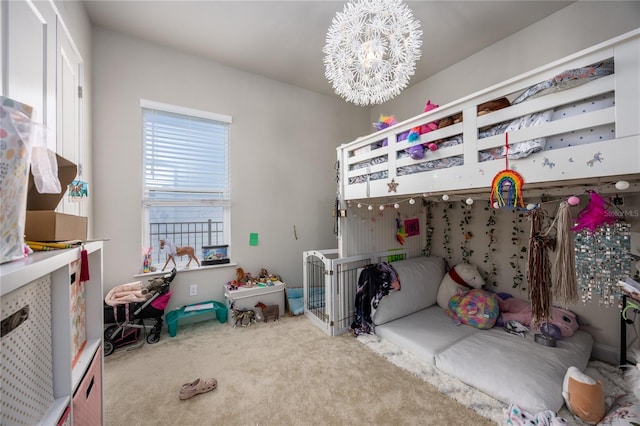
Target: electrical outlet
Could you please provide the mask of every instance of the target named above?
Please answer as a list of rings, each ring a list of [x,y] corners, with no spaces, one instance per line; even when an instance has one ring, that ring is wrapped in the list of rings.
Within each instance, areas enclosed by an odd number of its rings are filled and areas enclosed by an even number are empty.
[[[197,286],[196,284],[192,284],[191,286],[190,284],[190,296],[196,296],[197,294]]]

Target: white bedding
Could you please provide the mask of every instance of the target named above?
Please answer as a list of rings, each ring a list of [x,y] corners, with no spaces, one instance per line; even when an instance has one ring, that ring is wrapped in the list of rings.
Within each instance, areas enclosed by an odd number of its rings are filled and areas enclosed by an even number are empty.
[[[535,343],[532,333],[525,338],[507,333],[500,329],[495,328],[490,330],[483,330],[462,340],[436,356],[435,366],[445,372],[507,404],[514,403],[521,408],[534,413],[548,409],[558,412],[563,405],[562,388],[564,375],[570,366],[574,366],[583,371],[588,363],[593,343],[593,336],[579,329],[573,336],[557,341],[557,347],[549,347]]]
[[[373,316],[375,334],[404,349],[421,359],[431,363],[441,370],[507,404],[515,404],[531,413],[546,410],[558,411],[563,406],[562,385],[564,376],[569,366],[575,366],[582,371],[587,365],[593,345],[593,337],[580,329],[572,336],[557,340],[557,347],[548,347],[535,342],[533,333],[528,333],[526,338],[510,334],[497,326],[486,331],[455,322],[436,302],[437,291],[445,273],[444,259],[434,256],[428,257],[422,256],[392,263],[399,276],[401,288],[382,298]]]
[[[463,338],[481,331],[470,326],[456,326],[453,321],[437,304],[430,307],[387,323],[375,327],[376,334],[405,349],[414,355],[422,359],[435,364],[435,358],[437,354],[445,350]]]

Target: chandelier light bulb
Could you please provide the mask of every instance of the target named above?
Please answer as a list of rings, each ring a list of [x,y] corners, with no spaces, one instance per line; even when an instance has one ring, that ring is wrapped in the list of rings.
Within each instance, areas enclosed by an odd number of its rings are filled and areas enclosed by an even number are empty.
[[[494,208],[497,209],[499,208],[499,204],[498,202],[494,202],[493,205]]]
[[[470,197],[466,199],[465,202],[468,205],[472,205],[474,202],[474,200]]]
[[[384,205],[380,205],[379,208],[380,211],[383,211],[385,209]]]
[[[359,202],[357,205],[357,208],[361,208],[362,206],[361,202],[360,204]]]
[[[415,63],[421,56],[421,40],[422,32],[419,21],[414,18],[410,8],[400,0],[357,0],[346,3],[342,12],[338,12],[334,18],[326,36],[326,43],[323,49],[325,70],[325,76],[332,85],[335,92],[349,102],[364,106],[386,102],[396,96],[408,85],[410,78],[415,72]]]
[[[369,205],[368,208],[369,211],[373,210],[373,206]]]
[[[395,203],[394,206],[395,209],[399,209],[400,205],[397,203]]]
[[[412,197],[410,200],[409,198],[409,204],[413,205],[414,203],[415,205],[415,201]]]
[[[450,197],[448,196],[450,195],[445,194],[443,195],[442,196],[442,200],[444,201],[448,201]]]
[[[568,204],[572,206],[575,206],[579,204],[580,203],[580,199],[576,196],[570,196],[567,200]]]

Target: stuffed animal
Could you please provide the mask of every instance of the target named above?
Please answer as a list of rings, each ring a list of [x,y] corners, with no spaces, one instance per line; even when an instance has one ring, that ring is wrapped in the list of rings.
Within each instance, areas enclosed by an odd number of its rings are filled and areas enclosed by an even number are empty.
[[[450,298],[449,303],[448,315],[458,322],[464,324],[480,329],[490,329],[495,325],[499,312],[498,297],[493,293],[480,289],[473,289],[463,292],[459,292]]]
[[[466,291],[474,288],[479,289],[484,285],[484,281],[476,265],[465,263],[461,263],[450,269],[446,275],[442,278],[438,291],[436,299],[439,306],[445,310],[449,308],[449,300],[460,291]]]
[[[274,321],[278,321],[279,317],[279,305],[275,304],[276,305],[266,305],[262,302],[258,302],[255,306],[256,308],[260,308],[262,312],[264,320],[264,322],[267,322],[269,316],[273,317]]]
[[[418,143],[421,135],[438,129],[439,119],[431,122],[414,128],[408,133],[407,138],[408,142],[416,144],[405,150],[413,160],[418,160],[424,158],[424,151],[425,147],[432,151],[437,151],[437,143],[431,142],[425,145]],[[440,107],[436,104],[432,104],[430,100],[428,100],[423,111],[427,112]]]
[[[551,314],[548,324],[543,324],[541,328],[545,335],[549,335],[557,339],[573,335],[579,326],[576,314],[568,310],[557,307],[552,307]],[[531,304],[527,301],[512,297],[503,296],[498,298],[498,302],[500,307],[500,317],[497,324],[505,324],[510,320],[514,320],[527,327],[531,326],[532,318],[532,313]]]
[[[389,116],[381,115],[379,121],[374,123],[373,124],[374,127],[379,131],[387,128],[396,124],[397,124],[397,120],[393,116]]]
[[[574,366],[570,366],[567,371],[564,378],[562,394],[568,409],[585,423],[593,425],[597,424],[605,415],[605,401],[602,382],[598,381],[583,373]]]
[[[496,111],[510,106],[510,101],[506,98],[502,98],[486,102],[478,106],[478,110],[477,115],[480,116],[484,115],[490,112]],[[454,124],[462,122],[462,114],[458,113],[448,117],[441,119],[438,124],[438,128],[443,128],[448,126]]]

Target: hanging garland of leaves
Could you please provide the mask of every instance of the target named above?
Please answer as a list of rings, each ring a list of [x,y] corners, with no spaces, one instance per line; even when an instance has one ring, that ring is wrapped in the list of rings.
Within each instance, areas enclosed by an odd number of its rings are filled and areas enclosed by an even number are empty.
[[[523,246],[521,237],[524,232],[525,231],[519,227],[525,214],[521,213],[517,213],[512,220],[512,243],[516,249],[514,253],[510,257],[510,265],[514,271],[513,283],[512,288],[519,288],[522,290],[526,290],[526,286],[524,278],[524,274],[521,267],[521,261],[524,261],[527,253],[527,248],[524,244]]]
[[[485,233],[488,239],[488,245],[484,257],[484,262],[487,268],[486,276],[484,278],[486,283],[497,286],[496,276],[497,274],[497,268],[492,254],[496,251],[496,243],[495,230],[496,222],[495,215],[496,209],[488,207],[485,207],[485,211],[489,211],[489,217],[486,224],[487,231]]]
[[[451,225],[449,217],[449,210],[453,208],[453,203],[445,203],[443,209],[443,214],[442,218],[443,218],[445,222],[445,226],[443,227],[444,247],[446,255],[449,265],[453,264],[452,263],[451,236]]]
[[[462,237],[461,250],[463,263],[469,263],[469,258],[472,256],[473,252],[468,246],[468,242],[473,236],[472,232],[468,229],[471,219],[471,206],[466,203],[465,201],[461,201],[461,206],[463,213],[462,218],[460,222],[460,228],[462,233]]]
[[[427,210],[426,237],[426,242],[425,247],[423,251],[423,256],[431,256],[432,238],[434,229],[432,225],[433,220],[432,205],[432,201],[425,201]]]

